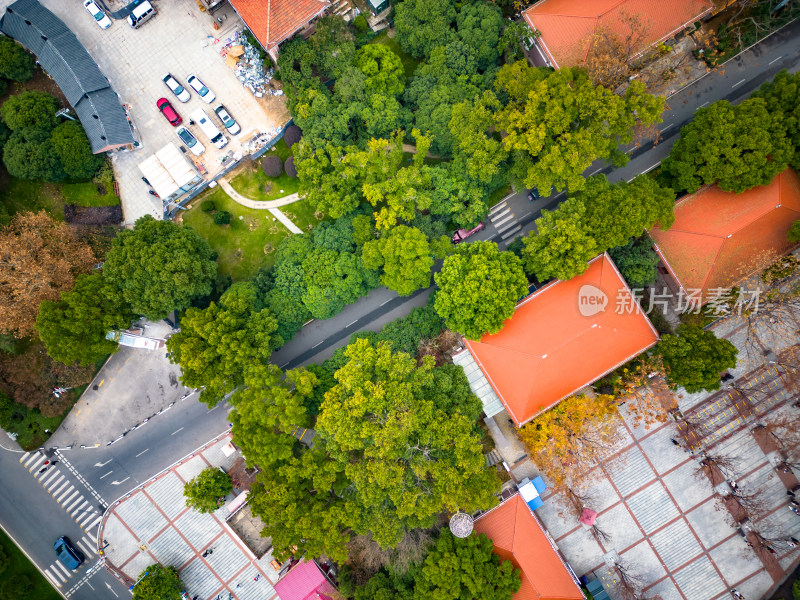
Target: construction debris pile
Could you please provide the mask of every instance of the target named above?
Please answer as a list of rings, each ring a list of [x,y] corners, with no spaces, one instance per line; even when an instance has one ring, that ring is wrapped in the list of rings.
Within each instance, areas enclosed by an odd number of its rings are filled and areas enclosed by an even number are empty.
[[[258,98],[268,95],[283,95],[283,90],[275,89],[270,85],[273,75],[273,68],[265,70],[261,54],[258,50],[249,44],[243,32],[235,32],[232,36],[226,39],[224,44],[220,50],[220,54],[226,59],[226,65],[234,70],[238,79]]]

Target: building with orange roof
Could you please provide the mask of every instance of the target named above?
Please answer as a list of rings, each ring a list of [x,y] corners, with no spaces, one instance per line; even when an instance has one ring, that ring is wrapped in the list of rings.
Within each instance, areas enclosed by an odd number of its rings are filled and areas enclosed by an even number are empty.
[[[556,546],[521,496],[517,493],[497,507],[476,519],[473,530],[478,534],[483,533],[493,541],[495,553],[503,560],[510,560],[514,566],[520,570],[521,586],[518,592],[513,596],[513,600],[583,600],[584,596],[572,570],[562,557]]]
[[[602,377],[654,345],[660,338],[609,256],[604,253],[591,261],[585,273],[568,281],[555,281],[543,287],[517,305],[515,312],[499,333],[484,336],[479,341],[465,340],[466,347],[516,424],[520,426],[541,412]]]
[[[708,186],[678,201],[675,210],[675,223],[667,232],[654,227],[650,232],[657,252],[679,287],[688,294],[701,289],[702,298],[707,298],[710,290],[729,288],[749,275],[762,269],[795,247],[787,238],[788,231],[794,221],[800,219],[800,178],[792,169],[786,169],[765,186],[756,187],[739,194],[723,191],[716,186]]]
[[[230,0],[231,5],[273,60],[277,62],[278,47],[282,42],[290,38],[323,14],[330,6],[329,0]]]
[[[523,15],[530,28],[540,34],[533,43],[546,65],[556,68],[579,66],[585,62],[593,34],[601,27],[618,34],[623,39],[630,33],[626,24],[626,16],[636,16],[647,30],[640,48],[634,49],[637,55],[653,45],[668,38],[712,12],[714,5],[710,0],[672,0],[668,2],[657,2],[653,0],[542,0],[523,11]]]

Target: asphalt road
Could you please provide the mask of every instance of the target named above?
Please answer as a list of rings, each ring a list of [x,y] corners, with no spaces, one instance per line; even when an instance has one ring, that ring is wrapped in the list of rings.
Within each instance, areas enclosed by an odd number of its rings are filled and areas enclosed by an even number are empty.
[[[89,540],[97,528],[81,529],[76,521],[84,521],[80,514],[72,515],[54,499],[71,487],[87,499],[85,511],[98,511],[101,503],[107,505],[222,432],[227,426],[227,406],[223,404],[210,411],[192,395],[108,446],[59,450],[54,456],[59,461],[43,485],[39,483],[37,470],[30,471],[31,459],[39,460],[43,457],[30,455],[19,462],[23,454],[14,450],[15,445],[8,440],[0,442],[5,449],[0,450],[0,464],[4,485],[0,487],[0,524],[25,550],[40,569],[52,575],[56,567],[52,543],[63,534],[74,540]],[[720,99],[738,102],[784,67],[796,71],[800,54],[800,21],[786,27],[755,47],[670,98],[662,127],[662,141],[656,146],[649,145],[631,151],[631,160],[623,168],[613,169],[600,162],[587,169],[587,175],[603,171],[614,181],[630,179],[657,166],[668,153],[682,126],[690,120],[696,109]],[[283,368],[290,368],[318,360],[345,343],[353,332],[363,329],[374,329],[424,303],[431,288],[402,299],[384,287],[346,308],[342,313],[328,320],[311,322],[291,341],[273,355],[273,362]],[[126,597],[127,589],[98,564],[98,558],[92,555],[76,573],[61,583],[60,592],[80,600]],[[553,196],[530,204],[521,192],[507,199],[508,208],[522,227],[520,234],[527,233],[542,209],[555,207],[564,195]],[[487,227],[474,239],[500,239],[499,231],[487,220]]]

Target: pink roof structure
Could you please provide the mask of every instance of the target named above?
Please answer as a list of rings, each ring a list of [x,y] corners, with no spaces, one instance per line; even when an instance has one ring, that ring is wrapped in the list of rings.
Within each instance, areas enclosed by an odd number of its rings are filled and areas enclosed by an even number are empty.
[[[331,600],[332,596],[336,591],[326,578],[315,561],[301,561],[285,576],[275,584],[275,590],[281,600]]]

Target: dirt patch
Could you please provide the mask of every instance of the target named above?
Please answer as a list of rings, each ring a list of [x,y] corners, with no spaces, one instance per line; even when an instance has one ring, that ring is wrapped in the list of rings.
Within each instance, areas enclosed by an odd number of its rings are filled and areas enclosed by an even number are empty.
[[[24,91],[39,91],[48,93],[58,98],[61,105],[65,107],[71,107],[62,91],[55,82],[41,67],[36,66],[33,77],[28,81],[23,83],[11,82],[6,93],[0,96],[0,103],[4,102],[9,97],[14,94]]]
[[[64,216],[67,223],[85,225],[116,225],[122,222],[123,218],[122,209],[121,205],[102,207],[83,207],[75,205],[65,205],[64,210]]]

